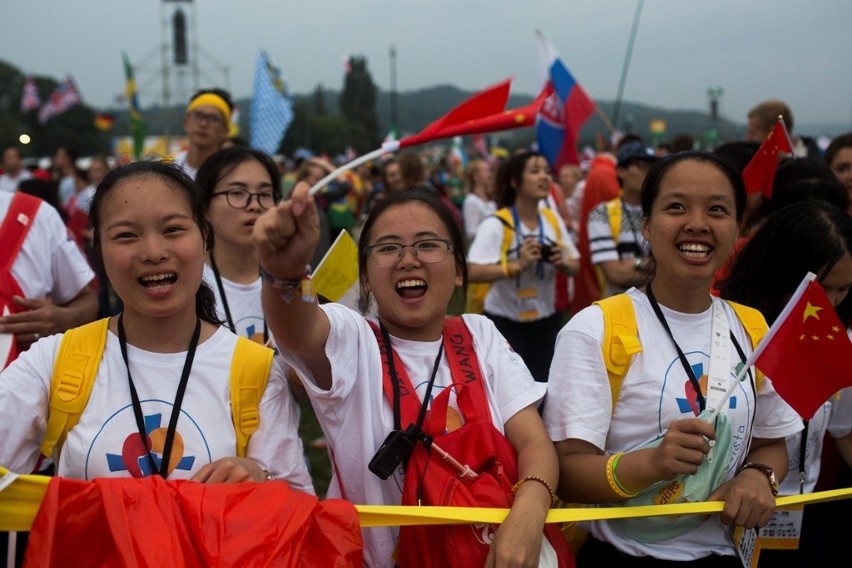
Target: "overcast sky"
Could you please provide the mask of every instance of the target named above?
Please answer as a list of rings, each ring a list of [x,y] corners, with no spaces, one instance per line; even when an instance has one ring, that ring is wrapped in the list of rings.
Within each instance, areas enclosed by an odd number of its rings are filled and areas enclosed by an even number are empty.
[[[391,87],[390,45],[396,48],[397,90],[403,91],[447,83],[472,91],[513,76],[512,92],[534,94],[539,88],[535,29],[540,29],[556,47],[569,69],[594,99],[613,101],[616,97],[638,0],[242,0],[236,1],[198,0],[180,4],[190,18],[189,44],[197,47],[200,80],[194,85],[192,71],[184,71],[183,90],[190,93],[193,87],[226,86],[237,99],[251,95],[256,56],[263,48],[281,70],[293,93],[310,93],[319,82],[334,90],[342,88],[344,55],[364,55],[377,86],[385,91]],[[719,111],[725,117],[742,123],[749,108],[765,98],[781,98],[790,104],[797,124],[835,122],[852,131],[852,32],[852,0],[648,0],[644,4],[622,99],[672,109],[705,110],[708,106],[708,88],[723,88]],[[6,0],[0,15],[0,58],[26,73],[59,78],[70,72],[88,104],[101,109],[113,107],[125,84],[120,52],[125,51],[137,69],[142,108],[162,100],[161,53],[172,32],[162,24],[176,3],[147,0]],[[180,85],[175,78],[169,84],[180,93]]]

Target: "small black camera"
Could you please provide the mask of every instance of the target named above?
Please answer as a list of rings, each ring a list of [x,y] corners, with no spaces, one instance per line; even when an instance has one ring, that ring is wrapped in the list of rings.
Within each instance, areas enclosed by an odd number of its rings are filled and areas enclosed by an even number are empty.
[[[542,243],[540,248],[541,256],[541,260],[545,262],[550,262],[550,256],[554,253],[554,248],[551,244],[547,243]]]
[[[399,430],[393,430],[387,437],[369,463],[368,469],[382,479],[388,479],[399,466],[409,458],[418,440],[426,442],[429,437],[413,423],[405,431]]]

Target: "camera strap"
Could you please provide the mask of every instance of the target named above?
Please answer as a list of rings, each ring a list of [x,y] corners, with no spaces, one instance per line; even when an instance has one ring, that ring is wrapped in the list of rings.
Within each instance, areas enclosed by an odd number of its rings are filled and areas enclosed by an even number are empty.
[[[394,418],[394,430],[402,430],[401,423],[402,402],[403,388],[406,397],[407,417],[413,416],[417,401],[413,386],[407,373],[398,356],[393,350],[389,334],[384,326],[379,322],[381,337],[379,344],[380,352],[382,357],[383,369],[389,376],[392,389],[392,403]],[[415,423],[417,430],[421,430],[424,422],[436,376],[444,350],[444,342],[441,341],[433,366],[427,388],[420,406],[416,411],[417,418]],[[396,371],[399,364],[400,372]],[[383,381],[386,385],[387,381]]]
[[[450,368],[453,383],[465,387],[469,394],[470,405],[465,397],[459,402],[465,422],[472,420],[491,421],[491,416],[482,374],[470,331],[461,317],[447,317],[444,322],[442,343]],[[413,385],[400,359],[390,346],[390,338],[385,329],[371,321],[370,324],[376,337],[381,357],[383,372],[383,390],[386,398],[393,408],[395,429],[402,430],[402,421],[412,422],[428,405],[441,354],[440,350],[432,376],[432,380],[422,403],[416,395]],[[446,411],[437,413],[444,415],[430,418],[429,425],[426,429],[430,435],[439,435],[445,428]]]

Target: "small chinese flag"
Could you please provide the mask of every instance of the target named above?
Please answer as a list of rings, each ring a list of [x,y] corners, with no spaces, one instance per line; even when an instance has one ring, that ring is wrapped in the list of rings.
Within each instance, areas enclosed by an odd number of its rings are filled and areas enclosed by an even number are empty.
[[[765,198],[771,199],[772,195],[774,179],[779,159],[779,151],[792,154],[793,150],[792,143],[783,120],[780,116],[777,123],[743,171],[742,176],[748,194],[761,192]]]
[[[805,420],[812,418],[817,409],[834,394],[841,389],[852,385],[852,343],[834,308],[813,273],[809,272],[753,354],[755,365],[772,380],[775,390]]]
[[[545,100],[552,94],[553,90],[551,86],[547,85],[532,102],[524,106],[513,109],[508,109],[501,112],[479,118],[469,120],[452,127],[448,127],[443,131],[443,136],[454,136],[494,132],[535,125],[537,115]]]

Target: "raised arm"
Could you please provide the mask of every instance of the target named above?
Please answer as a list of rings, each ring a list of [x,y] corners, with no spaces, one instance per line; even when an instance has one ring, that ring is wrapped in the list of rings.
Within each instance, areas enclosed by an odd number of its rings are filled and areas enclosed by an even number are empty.
[[[319,387],[327,389],[331,386],[330,366],[324,351],[330,328],[328,319],[318,305],[314,296],[306,299],[302,284],[306,269],[319,239],[320,227],[315,204],[305,184],[295,189],[289,200],[282,201],[277,207],[267,210],[254,224],[253,235],[263,276],[262,301],[265,316],[269,327],[280,349],[289,351],[303,358],[313,374]]]

